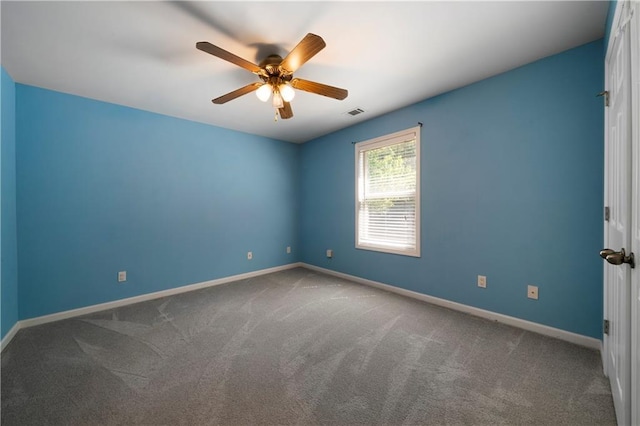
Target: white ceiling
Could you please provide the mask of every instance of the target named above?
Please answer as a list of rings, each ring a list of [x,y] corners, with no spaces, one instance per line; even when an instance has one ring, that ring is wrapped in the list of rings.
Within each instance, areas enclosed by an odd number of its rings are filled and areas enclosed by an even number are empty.
[[[608,5],[606,1],[468,2],[171,2],[10,2],[2,0],[2,65],[18,82],[292,142],[305,141],[602,37]],[[328,46],[295,73],[297,77],[348,89],[350,94],[344,102],[298,91],[292,105],[295,117],[274,123],[274,110],[251,93],[223,105],[212,105],[211,99],[258,80],[252,73],[194,48],[197,41],[207,41],[255,63],[274,52],[284,57],[308,31],[323,37]],[[360,107],[366,112],[353,118],[345,112]]]

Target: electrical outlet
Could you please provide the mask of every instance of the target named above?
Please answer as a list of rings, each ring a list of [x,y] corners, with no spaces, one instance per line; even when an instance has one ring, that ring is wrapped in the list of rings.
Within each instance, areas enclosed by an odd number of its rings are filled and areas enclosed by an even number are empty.
[[[290,254],[291,252],[291,247],[289,246],[287,246],[286,251],[287,254]]]
[[[250,250],[247,254],[247,258],[248,260],[252,260],[253,256],[252,252]]]
[[[487,278],[486,276],[478,275],[477,278],[477,286],[482,288],[486,288],[487,284]]]
[[[121,271],[119,272],[118,273],[118,282],[125,282],[127,279],[127,272],[125,271]]]
[[[332,258],[333,256],[333,250],[331,249],[327,249],[326,252],[326,257],[328,258]]]
[[[528,285],[527,292],[527,297],[531,299],[538,300],[538,286]]]

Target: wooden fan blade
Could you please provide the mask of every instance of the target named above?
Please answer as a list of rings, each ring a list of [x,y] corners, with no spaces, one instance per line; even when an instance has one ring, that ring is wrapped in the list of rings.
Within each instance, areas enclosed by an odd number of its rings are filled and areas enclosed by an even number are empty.
[[[311,33],[308,33],[283,60],[280,64],[280,68],[291,74],[293,73],[305,63],[323,49],[327,45],[321,37]]]
[[[213,104],[223,104],[239,97],[248,93],[250,93],[258,89],[263,83],[257,82],[245,86],[219,97],[212,100]]]
[[[255,74],[260,74],[261,68],[254,64],[227,51],[208,42],[196,42],[196,48],[219,58],[225,60],[243,68]]]
[[[349,95],[347,90],[331,86],[315,82],[297,78],[294,78],[290,83],[294,88],[312,93],[321,95],[340,100],[344,99]]]
[[[284,102],[284,106],[278,110],[280,115],[281,119],[288,119],[293,117],[293,113],[290,102]]]

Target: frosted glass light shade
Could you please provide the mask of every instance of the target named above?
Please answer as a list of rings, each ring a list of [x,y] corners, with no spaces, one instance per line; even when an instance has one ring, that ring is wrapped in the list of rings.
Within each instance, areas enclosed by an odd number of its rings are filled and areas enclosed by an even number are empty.
[[[284,106],[283,99],[281,95],[277,90],[275,93],[274,91],[272,102],[272,106],[277,109],[280,108],[281,108]]]
[[[285,102],[289,102],[293,99],[295,95],[295,91],[291,85],[287,84],[281,84],[279,87],[279,91],[282,97],[282,98]]]
[[[272,89],[270,85],[265,83],[256,90],[256,95],[262,102],[266,102],[269,98],[272,92]]]

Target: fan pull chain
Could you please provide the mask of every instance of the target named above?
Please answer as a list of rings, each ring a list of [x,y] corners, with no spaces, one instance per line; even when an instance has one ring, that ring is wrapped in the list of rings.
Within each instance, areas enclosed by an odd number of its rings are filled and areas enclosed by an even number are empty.
[[[274,116],[274,122],[277,122],[278,120],[278,111],[277,109],[273,110],[275,111]]]

